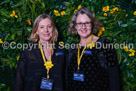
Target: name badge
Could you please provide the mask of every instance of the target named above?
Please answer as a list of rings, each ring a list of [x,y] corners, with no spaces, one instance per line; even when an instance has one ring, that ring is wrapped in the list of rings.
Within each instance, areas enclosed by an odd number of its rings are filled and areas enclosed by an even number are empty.
[[[92,52],[93,51],[87,50],[83,52],[85,53],[83,54],[90,54],[91,56]]]
[[[84,73],[82,72],[74,72],[73,75],[73,80],[78,81],[82,81],[83,83],[84,79]]]
[[[52,79],[42,78],[40,89],[41,87],[41,89],[52,90],[53,84],[53,80]]]
[[[57,52],[56,55],[57,56],[63,55],[63,52]]]

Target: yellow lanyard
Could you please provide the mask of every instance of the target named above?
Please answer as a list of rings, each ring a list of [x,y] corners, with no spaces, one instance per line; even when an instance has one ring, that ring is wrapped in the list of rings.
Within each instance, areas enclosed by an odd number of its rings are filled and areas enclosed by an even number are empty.
[[[78,71],[80,69],[79,65],[80,66],[81,59],[86,48],[86,45],[83,49],[81,55],[80,54],[80,45],[78,45],[78,52],[77,59],[78,69],[77,67]],[[93,35],[92,35],[87,44],[91,42],[93,38]]]
[[[39,45],[42,56],[44,63],[44,65],[47,71],[47,78],[49,78],[49,73],[50,69],[54,66],[52,63],[52,59],[51,61],[52,56],[53,46],[51,43],[51,53],[50,60],[48,61],[46,61],[45,56],[42,49],[40,41],[39,40]]]

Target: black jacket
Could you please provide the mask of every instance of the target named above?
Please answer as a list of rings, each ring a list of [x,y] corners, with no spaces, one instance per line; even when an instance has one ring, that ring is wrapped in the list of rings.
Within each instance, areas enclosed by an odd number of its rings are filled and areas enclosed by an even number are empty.
[[[23,51],[18,62],[15,81],[13,88],[13,91],[47,91],[40,88],[42,77],[47,77],[46,71],[42,57],[40,50],[38,46],[35,46],[37,47],[33,47],[30,51],[30,49],[27,49]],[[50,71],[50,79],[52,79],[54,80],[53,89],[52,91],[64,91],[65,87],[65,50],[63,49],[61,49],[56,45],[54,49],[54,52],[52,57],[52,61],[54,65],[54,66]]]
[[[108,49],[104,48],[106,49],[102,48],[107,44],[111,44],[109,40],[105,39],[100,37],[97,42],[100,42],[97,45],[98,50],[97,50],[96,54],[99,62],[99,65],[107,72],[109,77],[108,82],[109,80],[109,85],[107,89],[109,89],[106,91],[121,91],[120,83],[119,68],[118,70],[117,56],[115,51],[114,48],[106,48]],[[68,75],[71,74],[67,72],[69,72],[68,68],[69,69],[70,62],[75,60],[71,60],[72,57],[77,49],[69,49],[67,60],[67,64],[66,77],[67,91],[72,90],[70,86],[68,85],[72,85],[67,82],[69,82],[68,77]],[[86,91],[97,91],[99,90],[93,90],[89,89],[91,90],[83,90]],[[113,58],[109,58],[109,56],[109,55],[112,51],[112,56],[110,56],[111,57]],[[75,87],[76,89],[76,87],[72,86],[74,87],[73,91],[76,91]],[[103,91],[102,88],[100,91]],[[74,85],[76,86],[78,84]],[[81,90],[79,88],[79,91]],[[87,87],[82,87],[85,88]],[[75,44],[77,44],[76,42]],[[101,48],[99,47],[101,46]],[[84,61],[86,61],[85,59]],[[90,75],[92,75],[91,73]],[[77,82],[73,82],[75,83]],[[90,84],[89,86],[91,86]],[[97,89],[97,87],[95,88]],[[101,42],[101,45],[100,44]],[[79,87],[80,88],[80,85]]]

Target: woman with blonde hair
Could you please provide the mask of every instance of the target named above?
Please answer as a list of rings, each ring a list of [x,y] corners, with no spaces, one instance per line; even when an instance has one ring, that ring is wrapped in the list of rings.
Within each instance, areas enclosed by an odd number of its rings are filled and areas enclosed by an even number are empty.
[[[64,91],[65,87],[64,85],[65,77],[65,60],[64,49],[60,49],[55,43],[57,40],[58,36],[58,32],[56,28],[53,20],[49,15],[45,14],[41,14],[35,19],[32,32],[29,39],[30,40],[34,42],[33,47],[31,50],[27,49],[25,49],[22,53],[18,62],[17,70],[16,73],[16,77],[14,87],[14,91],[49,91],[47,90],[54,91]]]

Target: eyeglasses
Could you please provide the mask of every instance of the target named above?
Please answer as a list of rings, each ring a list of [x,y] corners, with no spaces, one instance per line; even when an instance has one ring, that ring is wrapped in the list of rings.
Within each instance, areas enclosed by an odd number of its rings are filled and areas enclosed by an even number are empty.
[[[82,27],[84,24],[86,27],[90,27],[91,26],[91,22],[87,22],[83,23],[79,22],[81,23],[77,23],[75,24],[79,27]]]

